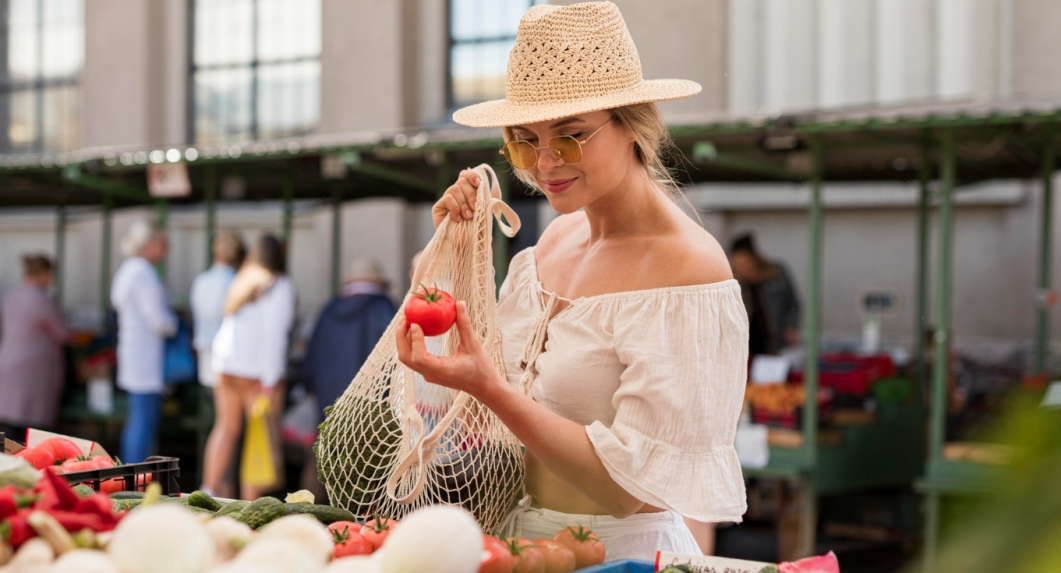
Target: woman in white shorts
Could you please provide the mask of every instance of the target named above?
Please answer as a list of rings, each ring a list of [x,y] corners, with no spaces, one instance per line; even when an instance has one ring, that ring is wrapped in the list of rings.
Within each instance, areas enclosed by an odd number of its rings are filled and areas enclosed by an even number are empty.
[[[566,525],[590,526],[603,540],[609,558],[653,559],[658,549],[696,555],[700,550],[684,519],[707,523],[739,522],[746,509],[744,482],[733,444],[746,381],[749,323],[737,284],[720,244],[673,202],[677,187],[660,158],[672,143],[655,101],[695,96],[701,86],[687,80],[643,80],[636,50],[619,10],[608,1],[565,6],[535,5],[523,16],[508,64],[505,99],[458,109],[453,120],[472,127],[503,127],[504,153],[519,179],[542,193],[561,216],[549,225],[537,244],[513,257],[497,306],[508,380],[501,379],[474,334],[462,304],[457,311],[462,344],[453,358],[429,355],[419,326],[398,329],[399,358],[427,380],[469,393],[491,409],[526,446],[526,494],[514,518],[516,533],[529,538],[550,537]],[[432,210],[436,227],[447,215],[456,221],[471,217],[479,176],[467,169]]]

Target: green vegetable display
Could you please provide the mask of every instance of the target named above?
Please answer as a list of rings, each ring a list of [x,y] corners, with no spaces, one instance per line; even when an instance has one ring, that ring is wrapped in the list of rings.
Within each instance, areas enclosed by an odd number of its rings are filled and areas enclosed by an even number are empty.
[[[356,517],[349,511],[339,508],[327,505],[323,505],[308,503],[284,503],[285,515],[300,514],[306,514],[312,516],[325,525],[340,521],[355,521]]]
[[[187,503],[189,506],[208,510],[212,512],[216,512],[222,508],[222,504],[220,503],[208,494],[198,490],[188,496]]]
[[[242,500],[235,500],[224,505],[217,513],[218,516],[229,515],[238,513],[251,504],[250,502]]]
[[[234,518],[246,524],[253,529],[258,529],[273,520],[284,515],[284,504],[280,500],[273,497],[266,496],[258,499],[252,502],[237,514],[229,514]]]

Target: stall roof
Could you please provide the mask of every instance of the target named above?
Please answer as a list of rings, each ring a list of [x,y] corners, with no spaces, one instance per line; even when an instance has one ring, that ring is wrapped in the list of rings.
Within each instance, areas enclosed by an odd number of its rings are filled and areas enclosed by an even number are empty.
[[[149,147],[95,147],[60,153],[0,155],[0,206],[98,203],[102,193],[109,193],[117,204],[153,201],[146,193],[146,167],[151,163],[186,162],[194,193],[176,203],[202,202],[206,177],[241,177],[247,200],[283,198],[285,188],[293,188],[293,198],[327,198],[339,190],[344,197],[397,196],[412,201],[432,201],[460,168],[484,162],[506,168],[497,151],[501,140],[498,131],[446,125],[402,130],[310,135],[296,138],[218,145]],[[1061,120],[1061,98],[1032,100],[942,101],[770,115],[715,115],[672,126],[673,137],[684,156],[675,159],[681,182],[803,180],[810,171],[809,140],[817,136],[823,140],[825,180],[915,180],[922,162],[936,163],[935,144],[940,129],[957,130],[957,178],[961,184],[996,178],[1038,177],[1040,148],[1046,139],[1054,136],[1053,124]],[[327,179],[322,173],[329,166],[346,172],[340,179]]]

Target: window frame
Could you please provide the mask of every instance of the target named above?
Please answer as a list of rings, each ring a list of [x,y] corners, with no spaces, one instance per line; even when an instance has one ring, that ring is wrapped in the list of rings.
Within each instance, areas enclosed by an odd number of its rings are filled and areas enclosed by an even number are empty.
[[[250,104],[250,141],[260,141],[259,98],[260,68],[277,65],[322,62],[323,38],[321,48],[315,56],[300,56],[283,58],[263,59],[258,58],[258,45],[260,0],[252,0],[251,46],[252,56],[249,62],[221,64],[197,65],[195,58],[196,20],[196,2],[207,0],[187,0],[187,7],[187,79],[187,91],[186,134],[188,142],[192,144],[198,143],[196,137],[196,73],[200,71],[247,70],[251,73]],[[319,115],[318,122],[314,127],[314,132],[319,126]]]
[[[0,115],[5,133],[0,136],[0,145],[7,147],[5,153],[34,153],[59,152],[72,150],[63,148],[45,149],[45,127],[44,100],[45,92],[51,88],[72,87],[80,89],[84,67],[85,46],[81,45],[81,64],[74,73],[68,76],[47,78],[44,75],[44,41],[45,33],[44,0],[34,0],[36,11],[35,15],[37,31],[35,50],[37,62],[35,77],[31,80],[11,80],[9,69],[10,63],[4,64],[4,75],[0,77],[0,101],[6,98],[6,107],[0,110]],[[21,93],[33,93],[35,110],[33,122],[35,135],[32,145],[29,149],[14,150],[10,139],[11,113],[10,103],[14,95]],[[3,46],[0,46],[0,56],[7,60],[10,53],[10,3],[5,3],[6,12],[0,15],[3,19]],[[85,22],[85,4],[82,0],[81,22],[83,38]],[[78,89],[78,100],[82,94]],[[72,149],[81,145],[79,141]]]
[[[510,35],[492,36],[485,36],[472,39],[458,40],[454,38],[453,27],[453,0],[446,0],[445,22],[447,39],[446,64],[445,80],[446,84],[446,106],[448,110],[453,111],[460,107],[478,103],[483,100],[476,101],[462,102],[456,100],[454,92],[453,75],[453,51],[456,46],[482,44],[505,41],[510,41],[514,44],[518,32]],[[537,4],[544,4],[547,0],[525,0],[527,4],[525,11]]]

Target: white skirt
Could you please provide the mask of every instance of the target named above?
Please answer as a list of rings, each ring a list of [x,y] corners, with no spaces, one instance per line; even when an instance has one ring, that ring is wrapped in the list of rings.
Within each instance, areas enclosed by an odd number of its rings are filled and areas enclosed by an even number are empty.
[[[599,536],[604,545],[607,560],[632,559],[654,562],[657,550],[667,551],[687,555],[702,555],[701,549],[680,515],[672,511],[636,514],[624,519],[618,519],[611,516],[568,514],[540,508],[525,508],[516,510],[513,523],[515,535],[531,539],[551,538],[563,528],[581,525],[590,529]]]

